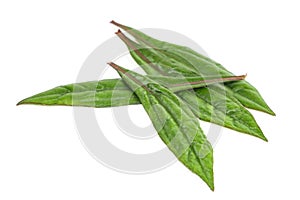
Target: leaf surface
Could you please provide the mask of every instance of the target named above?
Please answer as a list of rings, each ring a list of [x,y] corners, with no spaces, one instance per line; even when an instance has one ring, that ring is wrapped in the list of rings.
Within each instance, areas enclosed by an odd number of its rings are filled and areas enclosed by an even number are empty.
[[[178,94],[183,100],[187,102],[194,114],[202,120],[207,121],[244,133],[257,137],[267,142],[267,140],[251,113],[243,107],[243,105],[236,98],[232,90],[224,85],[218,84],[213,85],[219,85],[219,89],[216,91],[216,87],[200,88],[194,89],[194,94],[190,91],[183,91]],[[118,31],[117,34],[126,44],[132,56],[141,67],[148,73],[152,75],[159,75],[161,70],[169,77],[184,77],[193,76],[204,77],[208,75],[213,76],[211,75],[222,77],[227,76],[223,74],[220,74],[219,69],[213,68],[205,68],[209,70],[206,74],[202,74],[197,67],[193,65],[190,61],[184,58],[180,57],[180,60],[176,59],[164,54],[158,52],[152,48],[144,48],[142,47],[125,36],[122,32]],[[140,57],[141,53],[144,57]],[[251,128],[247,126],[251,124]]]
[[[84,82],[60,86],[27,98],[19,102],[18,105],[25,104],[52,105],[78,106],[97,107],[97,108],[104,107],[110,107],[128,105],[139,104],[139,100],[121,79],[107,79],[107,80]],[[160,76],[147,76],[164,85],[174,92],[201,87],[221,82],[230,82],[236,80],[241,80],[245,78],[245,76],[238,76],[221,78],[212,76],[209,76],[205,78],[197,77],[185,77],[181,78]]]
[[[120,24],[116,22],[112,21],[113,24],[125,30],[135,38],[140,44],[144,44],[146,47],[150,47],[166,55],[166,56],[179,62],[183,60],[187,60],[191,63],[192,67],[186,72],[193,71],[196,66],[198,72],[203,75],[209,75],[211,71],[217,71],[223,75],[232,76],[233,74],[220,64],[209,58],[199,53],[188,47],[183,46],[170,43],[164,41],[158,40],[147,35],[142,32],[127,26]],[[225,86],[234,91],[234,95],[245,107],[253,109],[267,113],[271,115],[276,115],[270,108],[264,100],[261,95],[256,88],[249,83],[245,81],[241,81],[238,83],[229,83]],[[164,61],[164,59],[160,60],[156,58],[151,60],[151,57],[147,56],[145,52],[142,53],[152,62],[159,63],[156,61]]]
[[[167,88],[152,80],[146,77],[133,72],[129,71],[114,64],[110,63],[111,66],[115,68],[126,83],[138,97],[144,108],[151,120],[160,137],[163,141],[179,160],[188,168],[197,175],[209,186],[211,190],[214,190],[213,169],[213,151],[211,146],[199,125],[198,119],[194,115],[187,105],[171,91]]]

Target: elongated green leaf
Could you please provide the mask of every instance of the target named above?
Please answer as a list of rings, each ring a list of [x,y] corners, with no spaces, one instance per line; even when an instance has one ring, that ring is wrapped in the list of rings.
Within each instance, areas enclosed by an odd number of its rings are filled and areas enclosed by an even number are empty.
[[[18,105],[23,104],[55,105],[79,106],[96,107],[110,107],[117,106],[138,104],[139,100],[123,82],[121,79],[109,79],[107,80],[95,81],[80,83],[66,85],[57,87],[25,99],[19,102]],[[211,84],[222,82],[226,82],[238,80],[243,80],[246,76],[239,76],[219,78],[220,77],[209,76],[204,78],[194,77],[178,78],[174,77],[148,76],[152,79],[170,88],[173,92],[184,90],[200,87],[204,87]]]
[[[223,92],[216,92],[218,91],[216,87],[221,87],[217,85],[215,85],[200,89],[193,92],[181,91],[176,94],[183,99],[189,106],[193,111],[196,116],[205,121],[211,122],[228,128],[257,137],[267,142],[267,140],[251,113],[242,106],[237,100],[231,99],[231,95],[224,88],[220,88]]]
[[[194,113],[197,116],[202,120],[208,121],[228,128],[260,138],[267,142],[267,140],[251,113],[244,108],[235,97],[230,89],[219,84],[219,89],[214,92],[215,88],[200,88],[194,89],[194,94],[189,91],[184,91],[177,94],[188,103],[191,109]],[[162,70],[166,74],[175,77],[189,76],[197,74],[200,78],[204,74],[199,73],[197,68],[193,66],[189,66],[190,64],[188,60],[183,59],[185,63],[172,59],[163,54],[157,52],[152,48],[140,48],[140,46],[129,39],[118,30],[117,34],[125,43],[129,49],[132,56],[141,67],[148,73],[158,75]],[[210,74],[218,75],[221,77],[225,75],[220,74],[216,68],[206,68],[210,70]],[[144,57],[139,56],[142,53]],[[154,64],[156,67],[152,68]],[[152,65],[148,64],[152,62]],[[154,69],[158,69],[160,70],[153,70]]]
[[[207,183],[211,190],[214,190],[213,169],[213,151],[211,145],[207,140],[200,127],[197,119],[189,108],[184,102],[168,89],[162,86],[156,82],[146,77],[127,70],[112,63],[110,65],[115,68],[126,83],[134,92],[138,97],[149,116],[160,137],[163,141],[179,160],[188,168],[195,173]]]
[[[158,47],[163,50],[172,49],[176,49],[184,52],[188,52],[197,56],[199,56],[206,60],[210,62],[216,62],[211,59],[199,53],[188,47],[162,41],[154,38],[146,34],[131,27],[118,23],[114,21],[111,21],[111,23],[119,27],[127,32],[134,37],[137,41],[147,45],[148,46],[153,48]]]
[[[214,71],[218,70],[220,74],[225,75],[233,75],[232,73],[225,69],[222,65],[203,55],[187,47],[182,46],[158,40],[151,37],[137,30],[127,26],[112,21],[112,23],[125,30],[135,38],[139,42],[147,46],[155,49],[171,58],[177,60],[175,61],[180,62],[183,60],[187,60],[191,63],[192,67],[190,70],[193,70],[196,66],[202,75],[208,75],[207,72]],[[265,112],[272,115],[276,115],[275,114],[266,103],[256,88],[246,81],[242,81],[238,83],[230,83],[226,84],[227,87],[234,91],[234,96],[245,106],[249,108]],[[143,52],[144,56],[145,56],[151,61],[155,60],[157,64],[157,62],[162,60],[155,59],[151,60],[151,54],[147,56],[145,52]]]
[[[201,58],[189,53],[185,54],[179,51],[169,51],[164,53],[166,56],[175,60],[180,63],[184,63],[188,68],[193,69],[193,72],[196,71],[197,73],[191,73],[191,70],[187,70],[185,74],[191,76],[195,76],[199,74],[206,76],[214,74],[220,74],[220,76],[233,76],[233,74],[225,69],[222,65],[206,61]],[[232,90],[234,97],[240,101],[245,107],[261,111],[272,115],[276,115],[268,106],[263,99],[259,93],[256,88],[246,81],[240,81],[237,83],[227,83],[225,84],[228,89]],[[146,49],[142,52],[146,54]],[[152,56],[148,54],[147,58]],[[183,74],[185,72],[179,72]]]
[[[100,108],[101,107],[109,107],[118,106],[139,104],[140,103],[138,99],[126,85],[119,79],[108,79],[110,80],[95,81],[80,83],[66,85],[57,87],[41,93],[35,95],[25,99],[19,102],[18,105],[25,104],[51,105],[77,106],[94,107]]]

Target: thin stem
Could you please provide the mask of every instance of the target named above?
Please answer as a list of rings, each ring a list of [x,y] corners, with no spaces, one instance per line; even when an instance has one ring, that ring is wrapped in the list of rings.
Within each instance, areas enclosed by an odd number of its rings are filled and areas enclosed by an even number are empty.
[[[130,31],[130,29],[133,29],[129,27],[116,22],[113,20],[109,23],[111,23],[116,26],[126,31],[135,38],[141,41],[147,45],[148,46],[154,49],[158,50],[160,50],[156,48],[148,42],[142,38],[138,35],[133,32],[135,31]]]
[[[127,30],[125,31],[132,29],[129,27],[116,22],[115,22],[113,19],[110,23],[114,25],[123,29],[123,30]]]
[[[110,63],[106,63],[115,69],[117,71],[123,74],[129,78],[140,86],[142,87],[149,92],[151,93],[153,92],[140,81],[131,75],[132,74],[127,73],[127,71],[123,68],[116,64],[112,62],[108,62]]]
[[[128,46],[130,50],[133,50],[140,58],[154,69],[159,72],[159,73],[163,75],[168,75],[163,71],[157,66],[152,63],[148,58],[143,55],[141,51],[137,48],[136,43],[131,40],[122,33],[120,29],[116,32],[116,35]]]
[[[193,85],[209,83],[215,83],[226,82],[233,81],[244,80],[247,75],[246,73],[246,75],[234,76],[222,78],[218,78],[214,79],[204,80],[189,82],[174,84],[170,84],[169,87],[175,87],[189,85]]]

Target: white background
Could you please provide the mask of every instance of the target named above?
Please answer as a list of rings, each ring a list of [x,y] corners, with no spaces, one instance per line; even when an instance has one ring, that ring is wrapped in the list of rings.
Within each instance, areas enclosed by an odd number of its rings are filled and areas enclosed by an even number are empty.
[[[299,85],[298,70],[300,66],[299,56],[300,46],[299,31],[300,8],[296,1],[196,1],[179,1],[135,1],[50,1],[46,3],[39,1],[12,1],[0,2],[0,57],[1,74],[0,179],[0,199],[115,199],[119,198],[134,199],[190,199],[270,199],[274,198],[299,199],[300,166],[299,161],[300,143],[299,122]],[[21,99],[55,86],[74,82],[81,66],[87,56],[101,43],[112,36],[116,28],[108,23],[113,19],[137,28],[163,28],[173,30],[188,36],[202,46],[210,56],[237,74],[249,73],[247,79],[259,89],[267,102],[276,113],[276,117],[257,112],[252,112],[269,140],[268,144],[255,138],[225,129],[220,140],[215,148],[215,192],[211,192],[203,182],[178,162],[166,169],[153,174],[141,175],[131,175],[119,173],[105,167],[92,158],[82,145],[76,131],[73,119],[72,108],[66,107],[14,106]],[[104,109],[95,111],[110,122],[111,114]]]

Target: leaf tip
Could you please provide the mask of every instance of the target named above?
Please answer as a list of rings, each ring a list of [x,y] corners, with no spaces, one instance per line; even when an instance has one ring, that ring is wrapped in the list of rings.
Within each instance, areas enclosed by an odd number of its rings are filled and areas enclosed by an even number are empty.
[[[276,116],[276,115],[272,109],[266,104],[265,103],[265,108],[263,110],[259,110],[266,113],[272,116]]]
[[[25,101],[29,98],[25,98],[27,99],[24,99],[20,101],[15,105],[17,106],[22,105],[27,103],[29,103]]]
[[[266,142],[268,142],[268,140],[265,136],[263,140]]]
[[[270,108],[268,113],[273,116],[277,116],[276,115]]]
[[[268,139],[262,134],[258,137],[261,139],[266,142],[268,142]]]
[[[210,185],[208,182],[208,185],[211,191],[214,192],[215,189],[213,181]]]

